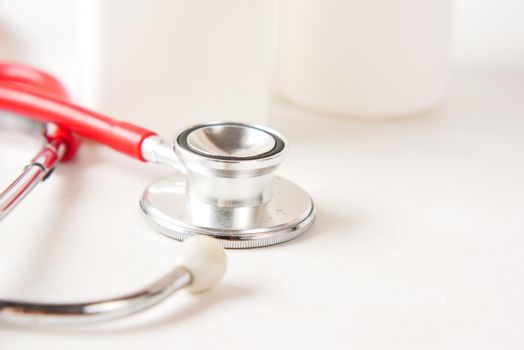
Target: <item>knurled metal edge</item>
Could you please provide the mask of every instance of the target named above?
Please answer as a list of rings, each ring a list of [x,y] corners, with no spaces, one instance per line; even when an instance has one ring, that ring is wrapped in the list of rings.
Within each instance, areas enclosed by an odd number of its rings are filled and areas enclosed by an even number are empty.
[[[227,239],[219,238],[215,236],[206,234],[205,230],[198,230],[197,234],[207,235],[216,239],[225,249],[240,249],[264,247],[278,244],[286,242],[296,238],[302,235],[311,227],[315,220],[316,216],[316,212],[314,204],[312,202],[311,210],[304,220],[296,224],[291,228],[285,228],[271,232],[272,237],[266,238],[254,238],[250,237],[246,239]],[[149,211],[145,210],[142,201],[140,201],[141,211],[149,225],[156,231],[166,236],[177,240],[182,241],[194,235],[197,230],[185,229],[178,231],[165,227],[160,223],[153,219]]]

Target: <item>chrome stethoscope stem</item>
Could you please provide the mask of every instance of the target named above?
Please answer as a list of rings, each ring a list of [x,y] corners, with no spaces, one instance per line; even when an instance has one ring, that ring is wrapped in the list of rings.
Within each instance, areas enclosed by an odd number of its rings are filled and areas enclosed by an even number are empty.
[[[0,300],[0,321],[7,321],[19,324],[42,325],[70,325],[74,323],[81,324],[91,322],[105,321],[122,317],[139,312],[155,305],[179,290],[189,285],[192,281],[192,277],[186,268],[177,265],[173,270],[152,284],[136,292],[118,297],[97,301],[78,303],[50,304]]]
[[[8,215],[36,186],[36,185],[47,178],[61,159],[63,155],[66,146],[63,142],[57,141],[45,143],[40,151],[24,169],[22,173],[13,181],[9,187],[0,194],[0,221]]]

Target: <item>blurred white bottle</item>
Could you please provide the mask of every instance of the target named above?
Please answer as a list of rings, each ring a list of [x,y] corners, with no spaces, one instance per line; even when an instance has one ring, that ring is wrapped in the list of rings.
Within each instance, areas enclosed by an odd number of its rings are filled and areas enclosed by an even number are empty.
[[[272,1],[264,0],[196,0],[192,1],[178,0],[83,0],[81,29],[82,85],[82,100],[89,105],[109,115],[134,122],[153,129],[167,138],[189,124],[214,120],[230,120],[263,123],[268,110],[269,101],[272,37]]]
[[[0,59],[9,61],[22,62],[52,73],[66,86],[74,98],[79,88],[78,41],[79,0],[1,0],[0,5]]]
[[[443,96],[445,91],[452,5],[452,0],[282,0],[280,5],[276,78],[277,91],[284,97],[298,104],[317,110],[336,114],[379,118],[396,116],[417,112],[434,106]]]

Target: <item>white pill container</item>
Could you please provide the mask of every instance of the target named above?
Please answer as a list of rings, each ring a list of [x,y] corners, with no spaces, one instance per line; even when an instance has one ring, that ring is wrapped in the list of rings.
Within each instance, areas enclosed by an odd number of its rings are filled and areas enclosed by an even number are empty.
[[[435,106],[444,96],[448,69],[448,58],[451,17],[452,13],[452,0],[281,0],[279,11],[276,80],[276,89],[280,95],[295,103],[318,111],[347,116],[355,116],[369,118],[390,118],[418,112]]]

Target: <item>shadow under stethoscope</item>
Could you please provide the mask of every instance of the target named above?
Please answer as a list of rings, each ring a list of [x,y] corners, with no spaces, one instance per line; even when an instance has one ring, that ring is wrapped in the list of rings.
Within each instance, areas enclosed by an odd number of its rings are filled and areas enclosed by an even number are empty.
[[[133,325],[115,324],[112,328],[107,328],[101,331],[105,333],[119,333],[145,331],[166,327],[171,327],[177,323],[198,315],[203,312],[210,313],[215,305],[225,306],[228,302],[235,301],[248,296],[252,294],[252,291],[238,287],[220,283],[209,291],[199,294],[193,296],[182,306],[162,316],[140,322]],[[171,301],[171,306],[177,303],[176,294],[170,302],[166,303],[164,307],[169,308]]]
[[[294,239],[275,246],[271,246],[266,248],[282,249],[281,248],[285,249],[288,245],[297,245],[313,243],[323,235],[328,234],[331,232],[337,232],[336,228],[341,227],[347,228],[348,230],[352,230],[357,223],[354,219],[335,215],[321,207],[316,207],[316,217],[315,221],[309,230],[302,235]]]

